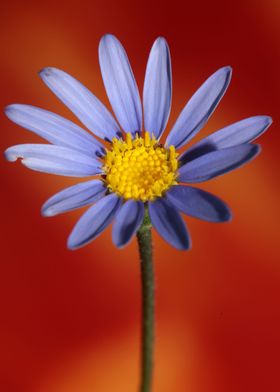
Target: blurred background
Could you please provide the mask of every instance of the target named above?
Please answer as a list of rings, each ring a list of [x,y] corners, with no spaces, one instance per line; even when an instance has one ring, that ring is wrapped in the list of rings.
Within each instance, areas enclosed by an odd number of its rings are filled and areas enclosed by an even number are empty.
[[[1,108],[10,103],[28,103],[51,110],[74,120],[73,116],[40,81],[37,72],[45,66],[59,67],[74,75],[108,105],[99,69],[97,49],[100,37],[107,32],[115,34],[126,47],[141,92],[148,53],[154,40],[159,34],[167,38],[171,49],[173,70],[173,105],[168,131],[186,102],[205,79],[222,65],[233,66],[233,78],[230,88],[210,121],[195,140],[235,121],[257,114],[271,115],[275,122],[268,132],[259,139],[264,151],[254,162],[237,171],[204,184],[203,188],[221,197],[231,206],[235,218],[230,224],[212,224],[190,218],[186,220],[192,236],[193,248],[190,252],[180,252],[170,247],[154,232],[155,265],[157,285],[156,361],[154,385],[154,392],[184,392],[279,391],[280,312],[279,213],[279,129],[280,5],[277,0],[196,1],[142,2],[85,0],[63,2],[50,0],[46,2],[10,0],[1,4]],[[110,229],[87,247],[73,252],[66,250],[66,239],[82,211],[77,211],[52,218],[41,218],[40,208],[46,198],[76,181],[30,171],[18,163],[10,164],[1,159],[1,206],[0,319],[0,383],[2,392],[137,392],[139,374],[140,300],[139,265],[135,239],[126,249],[118,250],[112,245]],[[1,151],[14,144],[42,141],[38,137],[12,123],[1,114]]]

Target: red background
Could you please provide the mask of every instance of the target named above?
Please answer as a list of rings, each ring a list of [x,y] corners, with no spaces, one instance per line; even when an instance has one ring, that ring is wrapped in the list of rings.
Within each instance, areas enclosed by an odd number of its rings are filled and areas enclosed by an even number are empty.
[[[154,392],[170,392],[279,391],[280,313],[280,267],[278,255],[279,243],[279,180],[277,163],[279,156],[279,54],[280,6],[277,0],[244,1],[172,2],[91,1],[63,2],[50,0],[46,2],[28,1],[8,1],[1,4],[1,108],[10,103],[29,103],[49,109],[73,119],[71,114],[40,81],[36,72],[46,66],[60,67],[77,77],[107,104],[98,64],[97,48],[100,37],[109,31],[114,34],[124,43],[141,90],[147,56],[153,41],[159,35],[166,36],[172,53],[174,84],[173,105],[169,129],[185,102],[202,82],[219,67],[230,64],[234,71],[231,85],[221,104],[199,137],[250,115],[267,114],[274,118],[274,126],[259,140],[264,150],[256,161],[235,172],[209,182],[204,187],[226,200],[233,210],[234,220],[229,224],[218,225],[187,218],[193,241],[193,251],[180,252],[170,247],[155,234],[155,266],[157,277],[157,338]],[[139,357],[140,288],[137,248],[135,241],[122,251],[113,248],[110,229],[85,248],[71,253],[66,248],[66,240],[81,211],[47,219],[40,217],[40,206],[50,195],[75,181],[30,171],[18,164],[9,164],[2,159],[1,182],[2,223],[0,277],[0,386],[4,392],[137,392]],[[35,142],[41,140],[1,116],[1,150],[18,143]]]

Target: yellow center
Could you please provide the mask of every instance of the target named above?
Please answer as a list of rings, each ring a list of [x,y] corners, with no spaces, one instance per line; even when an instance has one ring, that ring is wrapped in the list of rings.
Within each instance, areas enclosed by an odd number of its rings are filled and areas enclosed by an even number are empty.
[[[153,138],[151,139],[149,133],[145,132],[144,139],[136,134],[135,139],[132,139],[131,134],[127,132],[125,140],[113,138],[111,149],[106,154],[104,158],[105,162],[103,168],[105,175],[105,181],[109,190],[117,194],[125,199],[131,199],[145,201],[152,200],[163,195],[163,193],[173,185],[177,184],[176,180],[178,165],[177,154],[173,145],[167,149],[162,146]]]

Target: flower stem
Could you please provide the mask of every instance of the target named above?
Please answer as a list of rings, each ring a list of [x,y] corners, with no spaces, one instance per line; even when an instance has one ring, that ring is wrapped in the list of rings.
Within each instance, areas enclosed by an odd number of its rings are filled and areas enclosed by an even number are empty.
[[[146,213],[142,224],[137,233],[138,244],[139,248],[141,264],[142,301],[142,343],[141,376],[140,392],[150,392],[151,390],[153,365],[153,355],[154,333],[154,276],[152,258],[152,245],[151,224],[147,208]]]

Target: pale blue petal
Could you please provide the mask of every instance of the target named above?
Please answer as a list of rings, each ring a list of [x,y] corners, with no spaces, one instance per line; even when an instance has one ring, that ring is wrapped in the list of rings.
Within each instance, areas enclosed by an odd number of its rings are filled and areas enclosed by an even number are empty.
[[[20,104],[15,104],[6,106],[5,113],[10,120],[42,137],[51,143],[56,145],[68,147],[82,152],[91,156],[96,154],[99,155],[104,153],[104,148],[101,143],[96,140],[93,136],[72,122],[56,114],[33,106]]]
[[[112,236],[114,244],[118,247],[122,247],[128,243],[136,232],[140,226],[143,220],[144,216],[144,204],[139,201],[129,200],[123,204],[123,205],[116,216],[115,223],[114,221],[113,227]]]
[[[120,198],[115,194],[111,194],[104,197],[86,211],[78,221],[68,239],[68,247],[71,249],[75,249],[85,245],[94,239],[101,234],[112,221],[115,215],[120,207],[122,202]]]
[[[149,203],[149,213],[151,220],[152,224],[157,231],[167,242],[173,246],[178,249],[190,249],[190,238],[187,231],[186,226],[182,218],[176,208],[166,199],[159,198],[154,201]]]
[[[231,214],[230,210],[227,206],[222,200],[215,196],[210,193],[204,191],[200,189],[187,186],[177,185],[170,188],[166,194],[167,199],[178,209],[184,213],[193,217],[212,222],[223,222],[231,220]]]
[[[154,43],[150,53],[147,65],[145,78],[143,95],[144,119],[145,130],[154,135],[158,141],[164,130],[169,117],[171,105],[172,91],[172,83],[171,60],[168,45],[165,39],[160,37]]]
[[[182,165],[198,157],[215,150],[231,147],[250,142],[254,140],[267,130],[270,125],[271,125],[272,121],[271,117],[267,116],[254,116],[235,123],[215,132],[194,145],[180,156],[180,161]]]
[[[241,166],[245,163],[253,159],[260,151],[260,147],[258,145],[245,144],[237,146],[231,147],[211,152],[195,159],[187,163],[179,169],[179,182],[195,183],[205,181],[226,173]]]
[[[79,208],[89,204],[93,203],[105,195],[107,189],[102,181],[98,180],[90,180],[70,187],[63,190],[54,195],[46,201],[42,207],[41,211],[43,216],[53,216]]]
[[[228,66],[220,69],[210,76],[191,98],[182,111],[167,138],[166,143],[167,146],[174,145],[176,149],[184,146],[190,139],[196,135],[199,130],[203,127],[217,106],[224,94],[229,84],[231,77],[232,68]]]
[[[10,147],[5,152],[6,159],[10,161],[15,161],[19,158],[22,158],[22,163],[29,168],[37,171],[65,176],[84,177],[95,175],[102,172],[100,163],[95,159],[81,153],[65,147],[43,144],[22,144]]]
[[[142,125],[142,116],[141,103],[138,88],[126,53],[122,45],[113,35],[107,34],[101,38],[99,49],[99,60],[104,83],[106,91],[112,107],[117,118],[124,131],[134,134],[141,131]]]
[[[52,91],[80,120],[89,130],[99,137],[105,140],[110,140],[114,137],[120,136],[121,134],[118,124],[105,106],[84,86],[77,80],[65,72],[61,70],[52,67],[48,67],[43,69],[40,73],[41,78]]]

